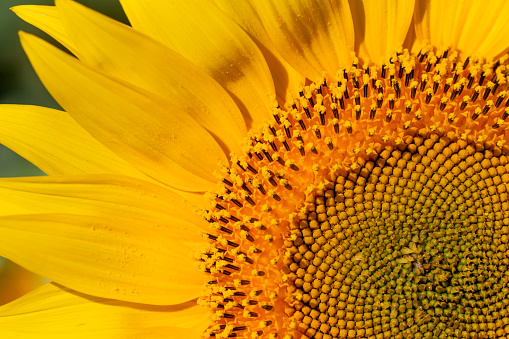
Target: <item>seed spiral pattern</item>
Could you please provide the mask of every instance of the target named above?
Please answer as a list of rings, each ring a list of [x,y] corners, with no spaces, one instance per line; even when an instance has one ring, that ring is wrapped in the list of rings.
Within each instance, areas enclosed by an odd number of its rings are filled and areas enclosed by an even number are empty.
[[[459,62],[454,51],[437,52],[428,45],[416,56],[403,49],[381,67],[360,64],[355,57],[351,67],[302,88],[297,98],[282,107],[276,104],[272,112],[274,118],[257,131],[251,131],[243,155],[234,155],[218,175],[220,182],[216,191],[209,194],[211,206],[201,212],[212,228],[204,234],[211,246],[197,257],[201,267],[210,277],[205,296],[198,301],[214,310],[213,323],[205,333],[206,338],[389,338],[488,338],[509,335],[507,259],[509,170],[506,121],[509,115],[506,57],[494,63],[471,59]]]
[[[390,338],[491,338],[505,335],[505,326],[509,325],[508,309],[509,303],[509,280],[507,248],[509,239],[509,205],[505,183],[509,183],[509,162],[505,155],[496,157],[490,150],[479,150],[463,141],[452,142],[447,138],[432,134],[428,139],[418,137],[402,151],[382,152],[377,160],[368,162],[358,171],[339,176],[322,190],[309,196],[308,212],[295,220],[298,238],[293,241],[294,263],[290,264],[300,308],[293,317],[301,321],[299,328],[311,338],[376,338],[378,334]]]

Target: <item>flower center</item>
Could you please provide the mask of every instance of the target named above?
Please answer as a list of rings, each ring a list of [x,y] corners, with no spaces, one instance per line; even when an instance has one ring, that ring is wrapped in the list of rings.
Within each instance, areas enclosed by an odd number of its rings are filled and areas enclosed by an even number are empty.
[[[292,233],[296,235],[290,250],[293,255],[290,265],[295,312],[293,316],[299,323],[299,330],[309,337],[318,338],[318,334],[344,338],[372,337],[380,334],[392,338],[439,338],[441,333],[453,330],[460,338],[465,331],[473,338],[482,332],[492,338],[496,330],[505,327],[502,320],[507,314],[507,267],[509,259],[506,255],[509,238],[509,206],[506,190],[509,179],[509,164],[507,156],[494,153],[481,144],[469,144],[461,139],[456,142],[432,133],[428,138],[416,137],[402,150],[382,151],[374,161],[369,161],[355,170],[338,175],[335,180],[309,194],[306,213],[302,213],[294,220]]]
[[[214,309],[213,322],[205,336],[220,338],[236,337],[265,338],[401,337],[430,338],[468,333],[472,337],[501,335],[507,322],[507,280],[505,269],[509,261],[505,256],[509,230],[507,190],[509,183],[507,132],[504,121],[509,115],[506,87],[506,67],[502,61],[487,64],[477,60],[456,61],[456,53],[433,53],[429,46],[415,56],[406,51],[394,55],[390,63],[381,67],[357,64],[307,86],[284,109],[278,106],[273,111],[274,121],[267,122],[259,132],[251,131],[244,155],[232,157],[230,166],[224,166],[217,192],[211,193],[211,207],[202,213],[212,228],[206,235],[211,245],[200,257],[202,268],[211,278],[201,302]]]

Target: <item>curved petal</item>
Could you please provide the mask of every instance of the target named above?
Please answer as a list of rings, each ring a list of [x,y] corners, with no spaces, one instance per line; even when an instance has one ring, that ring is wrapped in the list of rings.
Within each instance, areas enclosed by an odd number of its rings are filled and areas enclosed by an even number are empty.
[[[452,47],[461,51],[464,58],[470,55],[477,55],[490,59],[500,56],[508,50],[509,46],[506,38],[509,33],[509,27],[506,20],[509,15],[509,4],[505,1],[461,1],[417,0],[414,16],[414,21],[417,38],[421,41],[428,40],[432,45],[445,48]]]
[[[104,217],[66,214],[32,214],[0,217],[0,254],[37,274],[86,294],[132,302],[160,305],[177,304],[199,297],[207,276],[199,271],[188,247],[177,242],[162,229],[154,225],[143,225],[138,222],[130,222],[120,219],[115,215]]]
[[[206,208],[210,202],[203,197],[203,193],[197,193],[182,191],[163,184],[142,173],[103,145],[94,138],[65,112],[38,106],[14,105],[0,105],[0,143],[11,149],[29,161],[49,175],[104,174],[115,174],[127,176],[162,185],[185,199],[199,208]],[[4,201],[3,209],[14,211],[19,209],[19,205],[13,205],[8,201]]]
[[[157,95],[161,98],[168,98],[173,106],[187,113],[227,146],[227,151],[240,151],[239,143],[247,134],[245,123],[241,113],[235,103],[222,87],[199,68],[173,51],[128,27],[72,1],[57,1],[57,7],[67,32],[73,41],[78,41],[79,59],[92,68],[140,87]]]
[[[413,16],[415,0],[365,0],[361,1],[349,0],[355,27],[356,50],[361,58],[369,58],[374,62],[380,65],[388,60],[394,52],[403,45]]]
[[[74,42],[70,39],[66,30],[62,22],[59,14],[55,6],[27,5],[22,5],[11,8],[12,11],[22,19],[32,25],[40,29],[55,39],[75,55],[79,54]]]
[[[43,30],[72,51],[79,59],[97,70],[134,84],[163,98],[171,98],[172,103],[190,115],[216,137],[225,147],[227,151],[238,150],[239,141],[246,135],[246,127],[241,113],[235,103],[222,87],[204,72],[181,56],[147,37],[137,33],[130,28],[72,1],[59,2],[59,7],[27,5],[14,7],[13,11],[25,21]],[[81,41],[75,49],[73,41]]]
[[[507,24],[507,19],[509,16],[509,3],[505,1],[502,1],[493,6],[483,6],[481,10],[490,10],[486,15],[489,18],[481,19],[483,24],[485,20],[492,20],[490,24],[482,27],[485,31],[474,30],[470,31],[476,36],[477,40],[481,45],[477,48],[471,43],[467,35],[463,35],[459,43],[461,45],[463,44],[471,46],[471,48],[481,56],[485,56],[489,59],[496,59],[509,52],[509,44],[507,37],[509,34],[509,27]],[[479,19],[475,13],[471,11],[470,15],[476,17],[476,23],[478,24]]]
[[[65,175],[89,173],[93,174],[103,173],[120,174],[150,180],[150,178],[143,174],[96,140],[65,112],[43,107],[19,105],[0,105],[0,143],[11,149],[28,160],[49,175]]]
[[[201,236],[201,232],[207,228],[207,222],[193,212],[192,208],[184,203],[181,197],[158,185],[127,177],[111,175],[84,175],[82,176],[55,176],[0,179],[0,216],[19,214],[64,213],[104,217],[113,216],[120,222],[135,222],[148,227],[156,225],[158,230],[162,231],[175,242],[183,243],[187,246],[198,247],[207,243]]]
[[[77,60],[40,39],[25,33],[20,35],[23,46],[39,76],[49,91],[64,109],[93,136],[132,165],[157,180],[179,189],[193,191],[206,191],[213,188],[215,180],[212,174],[219,160],[226,163],[226,157],[219,146],[206,130],[184,112],[165,106],[140,89],[128,87],[91,70]]]
[[[314,81],[321,76],[323,71],[327,71],[330,76],[334,76],[341,66],[348,66],[351,61],[351,53],[354,49],[354,27],[348,2],[339,0],[322,1],[316,0],[301,0],[283,1],[261,0],[252,2],[267,31],[271,37],[280,54],[284,57],[287,62],[302,74]]]
[[[208,322],[210,316],[208,309],[197,305],[194,301],[174,306],[157,306],[125,303],[120,301],[95,297],[78,293],[61,286],[50,283],[7,305],[0,307],[0,337],[8,339],[19,338],[42,339],[94,338],[98,339],[123,338],[127,339],[164,337],[173,338],[199,339]]]
[[[298,96],[298,91],[305,83],[305,77],[299,73],[283,59],[277,50],[264,27],[259,16],[255,11],[251,3],[247,0],[230,1],[228,0],[215,0],[215,4],[240,26],[251,38],[255,42],[262,53],[268,65],[272,75],[277,96],[282,105],[292,98]]]
[[[245,117],[248,128],[260,126],[263,121],[271,117],[269,113],[275,95],[271,74],[262,54],[250,37],[227,16],[215,6],[207,1],[198,1],[180,0],[176,1],[154,0],[121,0],[122,5],[130,21],[134,28],[162,42],[196,64],[202,67],[235,98]]]

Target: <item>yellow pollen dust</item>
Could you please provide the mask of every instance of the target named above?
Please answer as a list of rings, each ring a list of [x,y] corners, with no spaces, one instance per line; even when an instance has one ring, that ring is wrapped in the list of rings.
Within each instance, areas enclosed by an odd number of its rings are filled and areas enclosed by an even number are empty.
[[[496,338],[509,336],[509,257],[507,252],[509,239],[509,157],[507,119],[509,115],[505,58],[495,62],[470,59],[459,61],[455,52],[435,53],[429,45],[416,56],[406,50],[393,56],[388,64],[381,67],[356,63],[330,77],[326,76],[302,88],[297,99],[273,110],[273,121],[266,122],[260,131],[251,132],[243,155],[232,156],[228,165],[223,167],[217,190],[211,193],[211,207],[202,214],[212,227],[204,236],[210,240],[210,246],[199,258],[202,269],[211,276],[200,302],[213,310],[212,323],[204,334],[204,338],[324,338]]]

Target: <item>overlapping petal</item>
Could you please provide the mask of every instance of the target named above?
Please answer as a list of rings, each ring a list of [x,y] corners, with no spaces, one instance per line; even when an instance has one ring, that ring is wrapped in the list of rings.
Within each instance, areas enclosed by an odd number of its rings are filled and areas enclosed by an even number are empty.
[[[388,62],[392,54],[403,45],[413,16],[415,2],[404,0],[366,0],[360,1],[354,0],[350,0],[350,6],[355,26],[355,39],[356,49],[360,57],[365,59],[368,58],[375,63],[380,65]]]
[[[61,177],[57,176],[9,179],[0,179],[0,196],[2,200],[0,215],[0,254],[49,279],[87,294],[135,302],[155,304],[174,304],[198,297],[205,278],[197,269],[190,253],[206,245],[201,236],[203,221],[175,194],[157,185],[126,177],[101,175],[95,176],[83,176]]]
[[[279,52],[291,66],[313,81],[322,75],[322,71],[327,71],[329,75],[334,75],[341,66],[347,66],[351,61],[351,53],[354,47],[354,28],[348,1],[333,0],[327,1],[305,0],[279,1],[261,0],[252,2],[257,13]]]
[[[153,0],[121,0],[122,4],[130,21],[134,28],[160,41],[203,68],[229,92],[236,101],[244,114],[248,127],[258,126],[270,116],[269,111],[275,93],[271,75],[262,54],[250,37],[226,15],[210,2],[182,0],[175,1]]]
[[[247,132],[245,123],[241,113],[235,103],[220,85],[199,68],[173,51],[128,27],[72,1],[62,0],[56,2],[66,28],[73,40],[80,41],[78,49],[81,60],[95,69],[134,84],[171,101],[172,105],[187,113],[228,147],[227,151],[238,151],[240,142]]]
[[[180,196],[163,187],[140,180],[123,176],[109,175],[77,175],[75,176],[60,176],[13,178],[6,178],[0,179],[0,216],[6,216],[16,214],[67,213],[71,214],[97,216],[102,217],[114,216],[118,221],[137,222],[150,227],[154,225],[175,241],[191,247],[199,246],[205,243],[201,236],[201,232],[207,228],[207,223],[193,211],[192,207],[183,201]]]
[[[150,180],[146,175],[136,169],[96,140],[65,112],[37,106],[13,105],[1,105],[0,110],[0,142],[28,160],[49,175],[89,174],[120,174]]]
[[[122,24],[72,1],[58,1],[54,16],[48,17],[44,15],[48,6],[15,6],[14,11],[25,20],[37,26],[50,34],[57,29],[52,27],[61,27],[62,33],[53,36],[61,42],[80,41],[75,51],[80,60],[94,69],[133,84],[159,96],[161,100],[170,100],[172,106],[187,113],[203,126],[223,144],[227,153],[239,149],[239,142],[247,133],[242,115],[235,103],[219,84],[193,64],[166,47]],[[46,23],[43,18],[52,18]]]
[[[110,338],[123,338],[127,339],[144,338],[175,338],[198,339],[208,324],[209,313],[208,309],[197,305],[194,301],[174,306],[157,306],[127,303],[119,301],[80,294],[61,286],[50,283],[15,301],[0,308],[0,337],[7,339],[21,338],[46,339],[91,338],[103,339]]]
[[[245,30],[257,45],[262,53],[268,65],[272,75],[277,96],[281,103],[284,103],[297,95],[300,86],[303,86],[305,82],[305,77],[299,73],[283,59],[276,49],[274,44],[270,38],[252,4],[247,0],[232,1],[226,0],[215,0],[216,5],[223,11],[243,29]]]
[[[199,296],[206,278],[196,267],[188,247],[175,241],[165,231],[165,227],[159,228],[155,225],[144,225],[138,222],[121,220],[115,215],[104,217],[69,214],[30,214],[0,217],[0,255],[10,259],[35,273],[84,293],[102,297],[134,302],[160,305],[181,303],[195,298]]]
[[[57,9],[26,7],[17,13],[54,36],[79,57],[79,61],[33,38],[23,36],[24,46],[42,80],[59,102],[88,132],[84,131],[62,112],[63,122],[48,121],[57,129],[69,126],[85,139],[76,148],[85,154],[83,159],[58,162],[51,159],[51,154],[65,158],[71,147],[58,147],[56,138],[48,137],[48,141],[32,149],[21,141],[30,130],[15,125],[25,118],[7,114],[8,129],[23,133],[19,139],[0,128],[0,136],[27,154],[28,158],[55,173],[85,173],[116,173],[112,164],[121,163],[118,172],[138,178],[151,177],[174,188],[196,192],[213,189],[213,171],[218,160],[226,161],[224,151],[235,150],[246,129],[233,100],[238,104],[249,127],[256,126],[267,118],[274,90],[270,71],[274,77],[278,96],[285,101],[291,86],[304,80],[296,72],[314,81],[325,70],[331,75],[351,61],[350,52],[355,49],[362,57],[381,64],[404,42],[414,9],[414,1],[379,0],[345,1],[290,0],[284,1],[263,0],[231,2],[216,0],[223,13],[210,2],[149,0],[122,0],[134,28],[156,39],[151,39],[67,0],[57,0]],[[194,266],[189,249],[203,245],[200,235],[201,221],[173,194],[161,187],[139,180],[116,176],[34,178],[0,180],[0,253],[55,281],[76,289],[79,293],[52,283],[10,305],[0,308],[0,335],[15,338],[20,334],[29,338],[106,337],[129,338],[159,336],[194,338],[207,326],[208,312],[192,302],[176,307],[127,304],[117,300],[161,305],[185,302],[199,296],[204,277]],[[467,54],[478,53],[488,58],[500,56],[509,46],[504,40],[509,32],[505,20],[509,12],[509,5],[500,1],[489,8],[481,2],[441,2],[419,1],[413,16],[417,37],[440,47],[454,47]],[[94,159],[87,165],[90,144],[106,162]],[[29,109],[26,116],[35,121],[42,118],[38,109]],[[205,72],[218,81],[234,99],[229,97]],[[194,69],[191,61],[206,71]]]
[[[62,21],[59,13],[55,6],[27,5],[13,7],[12,9],[17,15],[27,22],[45,32],[55,39],[75,55],[78,55],[78,51],[76,47],[75,42],[70,39]]]
[[[509,3],[505,1],[478,1],[472,0],[468,1],[454,0],[450,1],[428,0],[417,0],[414,16],[414,21],[417,37],[421,42],[427,40],[433,45],[443,48],[453,47],[462,53],[463,58],[473,55],[484,57],[488,59],[496,58],[507,52],[509,45],[506,38],[509,33],[509,27],[506,22],[509,15]]]
[[[213,188],[215,180],[211,172],[220,160],[226,162],[225,154],[210,134],[193,119],[184,112],[158,101],[142,90],[108,78],[86,67],[82,63],[45,42],[28,34],[21,34],[22,43],[36,71],[46,87],[64,109],[93,136],[132,165],[153,178],[176,188],[191,191],[205,191]]]

